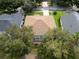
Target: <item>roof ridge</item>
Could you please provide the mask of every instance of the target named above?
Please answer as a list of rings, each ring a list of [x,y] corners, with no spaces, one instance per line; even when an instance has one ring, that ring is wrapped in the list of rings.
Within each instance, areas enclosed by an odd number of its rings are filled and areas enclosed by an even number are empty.
[[[36,23],[32,24],[34,25],[39,21],[40,21],[45,24],[49,29],[50,27],[42,20],[38,20],[34,22]]]

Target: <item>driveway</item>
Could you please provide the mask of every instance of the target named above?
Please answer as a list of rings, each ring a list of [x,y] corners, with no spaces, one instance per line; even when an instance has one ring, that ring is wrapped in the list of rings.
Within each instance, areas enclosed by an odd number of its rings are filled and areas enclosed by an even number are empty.
[[[46,1],[42,2],[42,8],[43,6],[42,12],[43,10],[43,15],[45,16],[49,16],[49,10],[48,9],[44,9],[44,8],[48,7],[48,3],[49,2]]]

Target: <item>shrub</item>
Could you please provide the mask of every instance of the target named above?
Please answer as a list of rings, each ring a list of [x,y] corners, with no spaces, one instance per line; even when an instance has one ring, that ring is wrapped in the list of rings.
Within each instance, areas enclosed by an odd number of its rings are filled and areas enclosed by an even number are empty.
[[[54,31],[51,30],[44,36],[44,40],[40,46],[38,50],[38,58],[41,59],[76,59],[75,54],[75,48],[74,50],[75,46],[76,41],[77,42],[75,38],[74,39],[73,35],[71,35],[66,32],[64,32],[60,30],[56,30]],[[78,54],[77,51],[76,54]],[[77,47],[79,48],[78,45]],[[78,35],[78,37],[79,37],[79,36]]]
[[[53,15],[56,15],[57,13],[58,12],[53,12]]]

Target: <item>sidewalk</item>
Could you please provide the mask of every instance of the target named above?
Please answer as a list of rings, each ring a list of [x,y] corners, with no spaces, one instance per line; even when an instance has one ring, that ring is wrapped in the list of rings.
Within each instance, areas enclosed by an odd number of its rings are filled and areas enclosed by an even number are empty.
[[[35,54],[31,54],[31,53],[27,55],[26,54],[26,59],[36,59],[36,55]]]

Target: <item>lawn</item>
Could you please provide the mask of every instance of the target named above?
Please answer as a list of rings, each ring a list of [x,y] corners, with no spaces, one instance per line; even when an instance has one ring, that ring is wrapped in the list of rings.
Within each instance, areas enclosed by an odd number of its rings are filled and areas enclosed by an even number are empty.
[[[32,12],[27,15],[43,15],[43,12],[41,11],[32,11]]]
[[[49,14],[53,16],[55,20],[55,22],[58,28],[59,27],[60,29],[61,26],[60,21],[60,17],[64,15],[64,11],[50,11]]]

